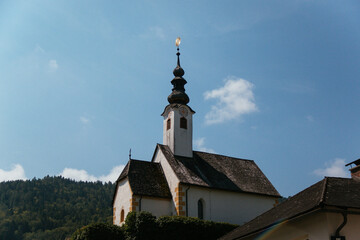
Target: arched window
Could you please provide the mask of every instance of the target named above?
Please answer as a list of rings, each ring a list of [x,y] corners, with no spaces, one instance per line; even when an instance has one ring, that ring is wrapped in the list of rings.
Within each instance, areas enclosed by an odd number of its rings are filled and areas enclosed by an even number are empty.
[[[187,129],[187,119],[185,117],[181,117],[180,120],[180,128]]]
[[[202,200],[200,198],[198,201],[198,218],[200,219],[204,219],[204,208],[203,204],[204,205]]]
[[[172,119],[168,118],[167,123],[167,129],[168,131],[171,127],[171,120]]]
[[[122,209],[121,212],[120,222],[124,222],[124,209]]]

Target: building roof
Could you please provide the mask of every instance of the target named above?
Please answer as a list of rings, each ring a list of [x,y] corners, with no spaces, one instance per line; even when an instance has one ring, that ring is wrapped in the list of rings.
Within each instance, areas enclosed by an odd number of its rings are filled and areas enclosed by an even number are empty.
[[[194,151],[193,154],[193,158],[182,157],[173,155],[169,147],[165,145],[158,144],[158,147],[164,155],[181,183],[198,186],[231,191],[252,193],[271,196],[280,197],[280,195],[271,183],[257,166],[254,161],[236,158],[210,153]]]
[[[235,239],[239,239],[254,233],[259,233],[264,230],[265,230],[274,225],[282,222],[318,209],[323,209],[327,207],[356,208],[360,209],[360,182],[353,179],[343,178],[326,177],[322,180],[286,200],[268,211],[239,227],[234,230],[220,239],[226,240]]]
[[[168,185],[161,167],[159,163],[154,163],[146,161],[135,160],[131,159],[127,164],[120,175],[116,182],[116,189],[120,181],[127,178],[130,185],[132,191],[134,195],[147,196],[163,198],[171,198],[171,194]],[[114,198],[116,194],[116,190],[114,196]]]

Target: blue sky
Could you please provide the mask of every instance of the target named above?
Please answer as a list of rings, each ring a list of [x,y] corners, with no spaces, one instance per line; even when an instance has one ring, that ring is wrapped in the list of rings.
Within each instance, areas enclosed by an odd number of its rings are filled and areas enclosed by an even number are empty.
[[[194,116],[194,148],[226,155],[254,160],[283,196],[292,195],[321,179],[325,175],[350,177],[344,164],[360,157],[359,123],[360,61],[360,5],[357,1],[119,1],[0,1],[0,181],[58,175],[87,180],[110,180],[116,178],[127,161],[130,147],[134,159],[151,160],[156,143],[162,143],[162,113],[171,90],[172,71],[176,64],[175,38],[181,36],[181,64],[185,71],[186,91],[190,98],[190,106],[197,112]]]

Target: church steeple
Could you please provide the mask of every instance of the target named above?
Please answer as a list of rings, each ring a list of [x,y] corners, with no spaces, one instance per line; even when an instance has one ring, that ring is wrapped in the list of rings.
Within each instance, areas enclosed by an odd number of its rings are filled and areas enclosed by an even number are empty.
[[[180,54],[179,50],[180,38],[176,38],[177,54],[177,65],[173,71],[174,77],[171,83],[173,85],[172,92],[168,97],[169,105],[166,106],[164,111],[161,115],[164,117],[163,126],[163,144],[169,146],[174,155],[177,155],[187,157],[193,157],[192,144],[192,116],[195,112],[187,105],[190,101],[188,96],[185,92],[184,85],[188,82],[183,78],[184,72],[180,65]]]
[[[179,50],[180,38],[177,38],[176,44],[177,48],[177,54],[176,52],[177,58],[177,65],[175,69],[173,71],[174,76],[175,76],[171,82],[173,86],[172,91],[172,92],[168,97],[168,101],[170,104],[177,103],[182,104],[186,104],[190,101],[188,96],[185,92],[185,90],[184,86],[187,82],[183,77],[184,73],[185,73],[183,69],[181,68],[180,63],[180,54]]]

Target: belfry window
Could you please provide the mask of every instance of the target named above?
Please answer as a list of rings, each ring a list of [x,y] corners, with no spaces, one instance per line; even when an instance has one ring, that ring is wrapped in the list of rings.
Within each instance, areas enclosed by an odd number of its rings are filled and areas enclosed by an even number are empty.
[[[187,129],[187,119],[185,117],[181,117],[180,120],[180,128]]]
[[[202,199],[199,199],[198,202],[198,218],[200,219],[204,219],[204,208]]]
[[[166,130],[169,130],[171,127],[171,120],[170,117],[167,121],[167,125]]]

